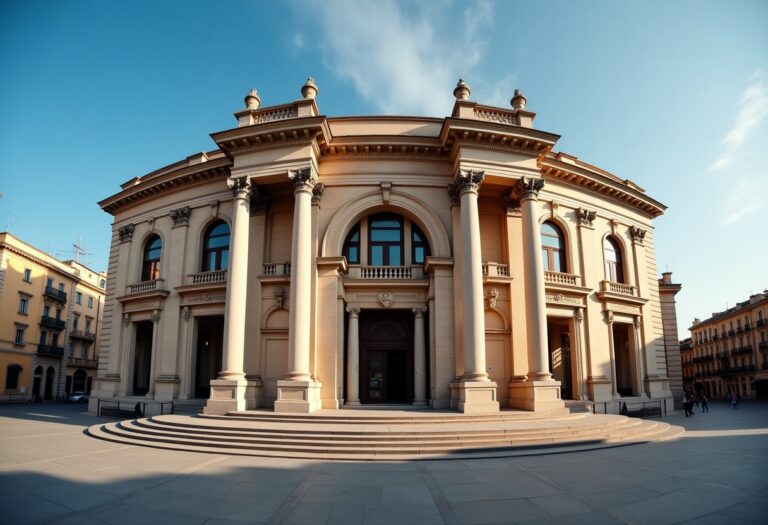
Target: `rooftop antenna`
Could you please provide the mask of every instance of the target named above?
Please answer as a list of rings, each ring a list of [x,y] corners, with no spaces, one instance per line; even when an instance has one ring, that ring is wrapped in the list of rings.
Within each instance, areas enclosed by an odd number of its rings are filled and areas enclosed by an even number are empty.
[[[75,261],[80,264],[80,256],[85,256],[85,264],[88,265],[88,255],[92,255],[92,252],[87,252],[85,247],[83,246],[82,239],[82,234],[76,243],[73,243],[72,245],[74,249],[73,252],[75,257]]]
[[[11,210],[4,214],[5,215],[3,216],[7,218],[5,222],[5,227],[4,225],[3,231],[10,231],[10,230],[14,223],[14,220],[15,216],[12,210]]]

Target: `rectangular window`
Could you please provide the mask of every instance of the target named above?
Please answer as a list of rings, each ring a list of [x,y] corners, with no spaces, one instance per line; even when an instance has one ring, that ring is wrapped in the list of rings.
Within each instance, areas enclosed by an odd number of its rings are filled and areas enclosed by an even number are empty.
[[[43,313],[45,317],[49,317],[50,315],[50,306],[45,304]]]
[[[85,332],[90,333],[91,331],[91,319],[86,319],[85,330]]]
[[[18,313],[22,314],[26,314],[28,313],[28,309],[29,303],[28,299],[24,297],[20,298],[19,308],[19,312]]]
[[[82,303],[82,293],[80,292],[76,292],[76,304],[81,305]]]
[[[48,276],[46,286],[48,289],[52,289],[53,287],[53,279],[49,277]]]
[[[19,345],[24,344],[24,332],[25,332],[24,328],[17,327],[16,329],[14,343]]]
[[[60,283],[59,286],[59,291],[63,292],[65,291],[65,287],[64,283]]]
[[[56,310],[56,318],[57,320],[61,320],[61,318],[62,310],[58,308]]]
[[[47,341],[47,332],[45,331],[41,331],[40,334],[40,338],[39,340],[41,345],[46,345]]]
[[[75,332],[78,328],[79,321],[79,317],[78,315],[74,315],[73,318],[72,328]]]
[[[30,283],[31,281],[31,269],[27,268],[24,271],[24,275],[23,280],[26,282]]]
[[[88,308],[93,308],[93,297],[89,296],[88,301]]]

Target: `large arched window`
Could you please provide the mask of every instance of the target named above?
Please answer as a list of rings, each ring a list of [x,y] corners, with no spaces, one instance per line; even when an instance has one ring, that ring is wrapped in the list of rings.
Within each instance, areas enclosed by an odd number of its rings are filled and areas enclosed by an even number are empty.
[[[611,237],[606,237],[604,241],[605,275],[607,280],[622,283],[624,282],[624,272],[621,251],[617,242]]]
[[[7,367],[7,371],[5,387],[6,391],[18,389],[19,378],[22,371],[22,367],[17,364],[9,364]]]
[[[146,281],[155,280],[160,278],[160,264],[162,248],[162,242],[159,236],[153,234],[147,241],[144,249],[141,280]]]
[[[230,233],[230,227],[223,221],[217,221],[209,226],[204,236],[202,271],[210,271],[223,270],[228,268]]]
[[[566,253],[565,249],[564,236],[561,229],[554,223],[547,221],[542,224],[541,231],[541,238],[543,265],[545,271],[558,272],[567,273],[566,260]]]
[[[412,223],[412,262],[416,265],[421,265],[425,263],[426,257],[430,255],[429,250],[429,246],[424,235],[418,227]]]
[[[369,264],[372,266],[401,266],[403,263],[403,224],[401,218],[397,216],[389,214],[373,215],[369,220],[368,226],[369,238]]]
[[[360,225],[359,223],[352,228],[345,241],[343,252],[343,255],[347,258],[348,264],[360,264]]]

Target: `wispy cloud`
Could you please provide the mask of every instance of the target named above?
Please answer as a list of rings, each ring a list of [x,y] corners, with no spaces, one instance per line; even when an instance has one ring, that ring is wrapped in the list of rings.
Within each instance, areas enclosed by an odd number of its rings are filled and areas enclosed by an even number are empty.
[[[461,13],[451,12],[451,4],[447,2],[416,2],[403,4],[393,0],[343,0],[334,3],[333,10],[323,3],[311,2],[301,5],[308,8],[320,27],[323,54],[327,67],[352,84],[361,97],[386,114],[408,114],[445,115],[453,105],[452,91],[459,77],[463,77],[475,88],[476,84],[493,92],[497,83],[473,77],[486,49],[485,32],[493,22],[492,4],[487,0],[477,0],[467,5]],[[511,96],[511,90],[504,98]]]
[[[756,182],[756,178],[748,177],[742,177],[734,182],[729,189],[728,195],[725,200],[723,210],[725,214],[724,224],[729,225],[736,224],[749,215],[763,208],[762,198],[763,193],[762,182]]]
[[[728,132],[720,144],[723,150],[719,157],[710,165],[709,170],[714,171],[724,168],[732,163],[738,155],[740,150],[752,131],[757,127],[768,114],[768,90],[764,71],[758,70],[751,76],[749,85],[742,95],[739,103],[740,110],[734,125]]]

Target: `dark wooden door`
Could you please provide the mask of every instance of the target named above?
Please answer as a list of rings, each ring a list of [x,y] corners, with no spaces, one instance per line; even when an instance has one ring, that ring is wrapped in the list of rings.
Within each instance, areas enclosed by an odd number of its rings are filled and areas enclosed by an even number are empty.
[[[413,321],[409,311],[370,310],[361,312],[360,348],[361,354],[361,391],[362,402],[369,404],[392,403],[411,403],[413,399]]]

